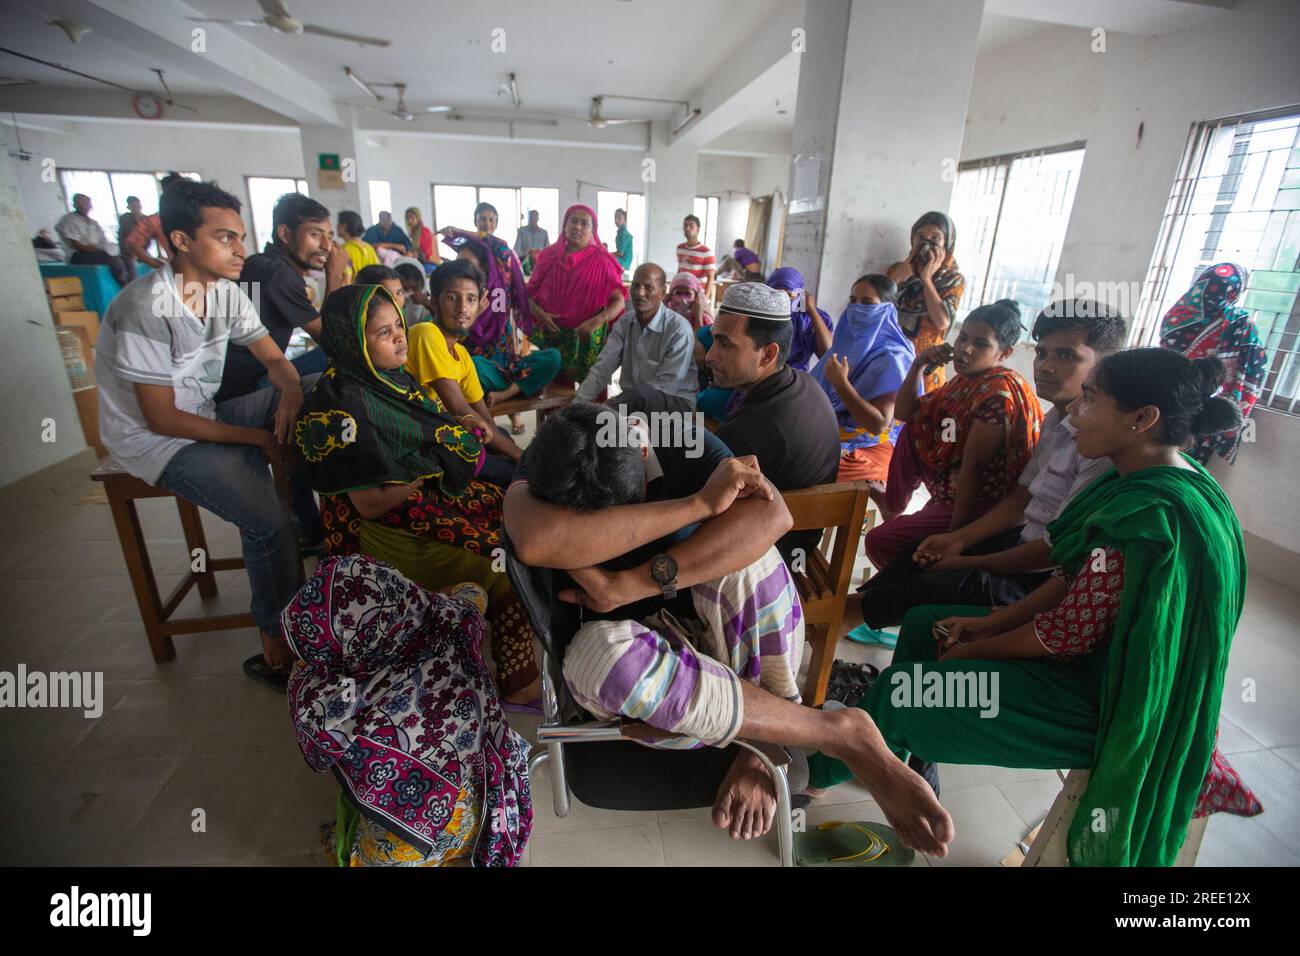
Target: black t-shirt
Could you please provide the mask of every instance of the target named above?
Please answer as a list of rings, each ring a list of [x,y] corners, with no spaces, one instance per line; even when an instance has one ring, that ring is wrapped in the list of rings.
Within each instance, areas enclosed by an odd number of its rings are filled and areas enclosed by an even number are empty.
[[[787,366],[753,387],[720,426],[716,434],[737,456],[754,455],[764,475],[781,491],[791,491],[834,482],[837,477],[840,455],[839,425],[833,408],[823,389],[807,374]],[[815,549],[820,539],[820,531],[791,532],[778,542],[778,550],[789,563],[792,548]]]
[[[294,330],[316,319],[319,314],[307,295],[305,279],[285,252],[273,244],[268,244],[263,252],[246,258],[239,280],[253,301],[262,322],[281,351],[285,351]],[[228,348],[222,384],[216,396],[217,403],[253,392],[256,384],[265,372],[264,367],[248,348],[231,343]]]

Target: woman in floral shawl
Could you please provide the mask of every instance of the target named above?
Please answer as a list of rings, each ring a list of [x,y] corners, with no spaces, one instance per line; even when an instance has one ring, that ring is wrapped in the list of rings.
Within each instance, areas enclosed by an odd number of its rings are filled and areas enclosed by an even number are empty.
[[[603,245],[596,231],[596,214],[589,206],[576,204],[565,211],[560,239],[539,253],[528,287],[531,311],[542,326],[531,337],[540,348],[558,348],[562,363],[561,376],[575,383],[583,380],[603,347],[608,324],[621,314],[625,304],[621,267]]]
[[[493,656],[502,695],[513,704],[533,702],[538,695],[539,675],[534,656],[532,628],[504,573],[493,570],[492,549],[499,547],[501,492],[474,478],[485,454],[477,436],[449,417],[437,399],[427,396],[403,367],[406,355],[405,322],[391,294],[381,286],[348,286],[331,293],[322,310],[322,343],[331,364],[305,401],[294,429],[294,446],[307,481],[320,495],[327,550],[332,554],[362,553],[387,562],[430,591],[468,580],[480,584],[488,594]]]
[[[934,211],[925,214],[915,222],[910,232],[911,248],[907,258],[890,266],[886,275],[898,284],[897,309],[901,328],[913,341],[918,354],[927,348],[943,343],[954,320],[964,289],[964,278],[958,269],[954,256],[956,237],[955,225],[945,213]],[[941,365],[923,378],[923,389],[928,392],[940,387],[947,378]]]
[[[1247,285],[1249,275],[1243,267],[1230,263],[1219,263],[1206,269],[1192,286],[1165,315],[1160,328],[1160,344],[1190,359],[1214,356],[1224,362],[1228,372],[1221,394],[1237,404],[1243,418],[1242,426],[1222,434],[1196,437],[1187,451],[1203,466],[1216,451],[1227,463],[1233,463],[1240,446],[1244,424],[1260,394],[1267,371],[1267,355],[1250,312],[1233,306]]]
[[[518,864],[531,829],[532,810],[527,771],[528,744],[507,725],[480,649],[487,625],[471,599],[426,591],[386,565],[360,556],[326,557],[281,616],[283,631],[298,660],[289,681],[290,712],[301,751],[312,770],[332,773],[342,789],[331,843],[339,865],[512,866]]]

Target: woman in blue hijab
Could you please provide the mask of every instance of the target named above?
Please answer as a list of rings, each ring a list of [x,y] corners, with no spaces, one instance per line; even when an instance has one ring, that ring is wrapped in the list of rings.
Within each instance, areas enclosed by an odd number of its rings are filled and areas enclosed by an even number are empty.
[[[884,275],[866,275],[854,282],[846,309],[835,324],[833,338],[825,356],[810,373],[828,395],[839,421],[842,446],[838,481],[886,481],[895,441],[903,424],[893,421],[894,402],[915,356],[914,346],[899,325],[896,306],[897,285]]]

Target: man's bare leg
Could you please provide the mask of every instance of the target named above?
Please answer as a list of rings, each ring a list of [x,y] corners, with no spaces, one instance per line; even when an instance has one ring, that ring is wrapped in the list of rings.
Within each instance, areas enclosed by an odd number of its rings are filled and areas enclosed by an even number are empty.
[[[855,707],[830,711],[817,710],[781,699],[744,680],[740,684],[744,706],[744,717],[738,736],[747,739],[816,750],[843,761],[879,803],[888,820],[907,846],[932,856],[944,857],[955,834],[953,823],[928,784],[890,751],[868,713]]]

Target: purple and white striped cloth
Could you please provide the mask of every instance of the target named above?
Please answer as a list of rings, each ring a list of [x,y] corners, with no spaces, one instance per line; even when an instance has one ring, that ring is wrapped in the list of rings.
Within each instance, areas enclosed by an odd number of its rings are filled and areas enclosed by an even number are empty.
[[[654,742],[654,746],[685,750],[705,745],[725,747],[737,737],[744,715],[739,681],[746,680],[783,699],[800,702],[796,680],[804,642],[804,623],[797,591],[775,547],[743,570],[691,587],[692,601],[699,621],[683,622],[664,611],[645,621],[593,621],[582,626],[564,654],[564,677],[577,702],[601,720],[621,715],[681,736]]]

